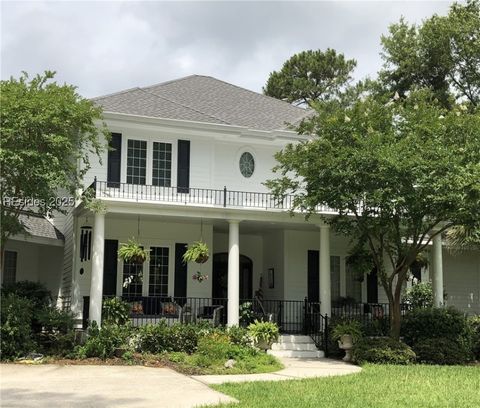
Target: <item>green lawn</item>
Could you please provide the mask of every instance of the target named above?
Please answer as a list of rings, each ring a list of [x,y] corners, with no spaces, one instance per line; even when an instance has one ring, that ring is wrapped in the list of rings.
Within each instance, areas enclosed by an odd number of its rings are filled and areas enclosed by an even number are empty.
[[[276,407],[317,408],[321,407],[338,408],[344,407],[375,408],[393,407],[424,408],[430,407],[435,408],[444,407],[459,408],[480,407],[480,366],[426,366],[418,365],[406,366],[366,365],[361,373],[345,376],[294,381],[264,382],[256,382],[218,385],[212,388],[239,399],[240,404],[218,405],[214,407]]]

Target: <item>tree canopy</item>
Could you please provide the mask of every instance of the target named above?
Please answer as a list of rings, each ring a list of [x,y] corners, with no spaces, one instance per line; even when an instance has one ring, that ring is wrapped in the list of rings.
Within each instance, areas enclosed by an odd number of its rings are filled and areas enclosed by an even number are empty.
[[[411,91],[407,98],[388,99],[373,93],[356,100],[346,107],[331,103],[320,104],[317,108],[317,116],[304,123],[301,132],[315,136],[309,141],[288,146],[276,156],[280,177],[266,183],[279,197],[289,192],[295,195],[295,207],[312,214],[320,203],[340,212],[337,216],[325,218],[337,231],[352,237],[358,249],[369,249],[381,283],[393,308],[392,335],[399,336],[400,302],[401,291],[410,266],[435,235],[457,225],[474,225],[480,218],[480,116],[470,113],[466,105],[460,104],[449,110],[440,104],[430,89]]]
[[[2,177],[0,178],[1,198],[1,237],[2,253],[6,241],[10,236],[24,231],[24,227],[19,220],[19,216],[22,211],[29,211],[45,215],[50,210],[64,211],[65,200],[57,199],[60,192],[73,195],[82,183],[82,177],[89,168],[89,153],[99,156],[103,148],[99,134],[109,137],[106,127],[97,127],[102,117],[101,109],[77,93],[75,87],[67,84],[60,85],[53,81],[55,73],[47,71],[43,74],[31,78],[24,72],[19,79],[11,78],[0,83],[0,104],[1,124],[0,161]]]
[[[396,92],[401,96],[414,87],[430,87],[444,107],[450,107],[454,99],[466,100],[474,107],[478,107],[480,103],[480,2],[476,0],[471,0],[464,4],[453,3],[447,16],[435,15],[425,21],[419,26],[410,24],[403,19],[389,27],[389,34],[382,37],[384,66],[379,75],[381,80],[392,95]]]
[[[307,50],[294,55],[284,63],[280,71],[272,71],[263,90],[265,94],[298,105],[305,104],[311,106],[315,101],[332,99],[338,96],[352,80],[351,74],[356,66],[356,61],[352,59],[346,59],[343,54],[338,54],[334,49],[328,49],[324,52],[317,50]]]

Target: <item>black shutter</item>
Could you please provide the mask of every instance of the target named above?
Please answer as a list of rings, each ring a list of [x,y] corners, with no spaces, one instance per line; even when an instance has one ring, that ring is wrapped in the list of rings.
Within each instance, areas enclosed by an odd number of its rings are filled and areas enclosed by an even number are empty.
[[[187,293],[187,264],[183,260],[183,256],[187,248],[187,244],[181,243],[175,243],[175,266],[174,289],[174,297],[185,298]]]
[[[108,296],[116,296],[117,274],[118,243],[118,240],[105,240],[104,253],[104,266],[103,289],[103,295]]]
[[[377,270],[375,267],[367,276],[367,303],[378,303],[378,277]]]
[[[119,133],[111,133],[111,139],[109,143],[109,149],[114,149],[114,150],[108,150],[107,178],[107,187],[120,187],[121,160],[121,155],[122,135]]]
[[[177,185],[179,193],[189,193],[189,184],[190,162],[190,141],[184,140],[178,140],[178,150],[177,173]]]
[[[319,302],[319,250],[308,250],[308,300],[311,302]]]

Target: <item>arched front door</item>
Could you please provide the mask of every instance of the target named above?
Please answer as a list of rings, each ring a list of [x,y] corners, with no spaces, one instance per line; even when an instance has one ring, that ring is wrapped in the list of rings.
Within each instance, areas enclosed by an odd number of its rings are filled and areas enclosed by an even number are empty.
[[[228,298],[228,253],[218,253],[213,255],[212,298]],[[251,259],[243,255],[240,255],[240,299],[252,299],[252,283],[253,263]]]

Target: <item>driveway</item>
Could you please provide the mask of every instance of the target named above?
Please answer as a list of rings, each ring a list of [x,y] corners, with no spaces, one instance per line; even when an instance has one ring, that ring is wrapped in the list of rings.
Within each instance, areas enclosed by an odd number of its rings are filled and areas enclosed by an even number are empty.
[[[27,366],[16,364],[0,364],[0,407],[19,408],[91,407],[100,408],[106,407],[177,408],[188,408],[200,405],[235,401],[234,399],[213,390],[203,383],[167,368],[150,368],[138,366],[71,366],[41,365]]]

